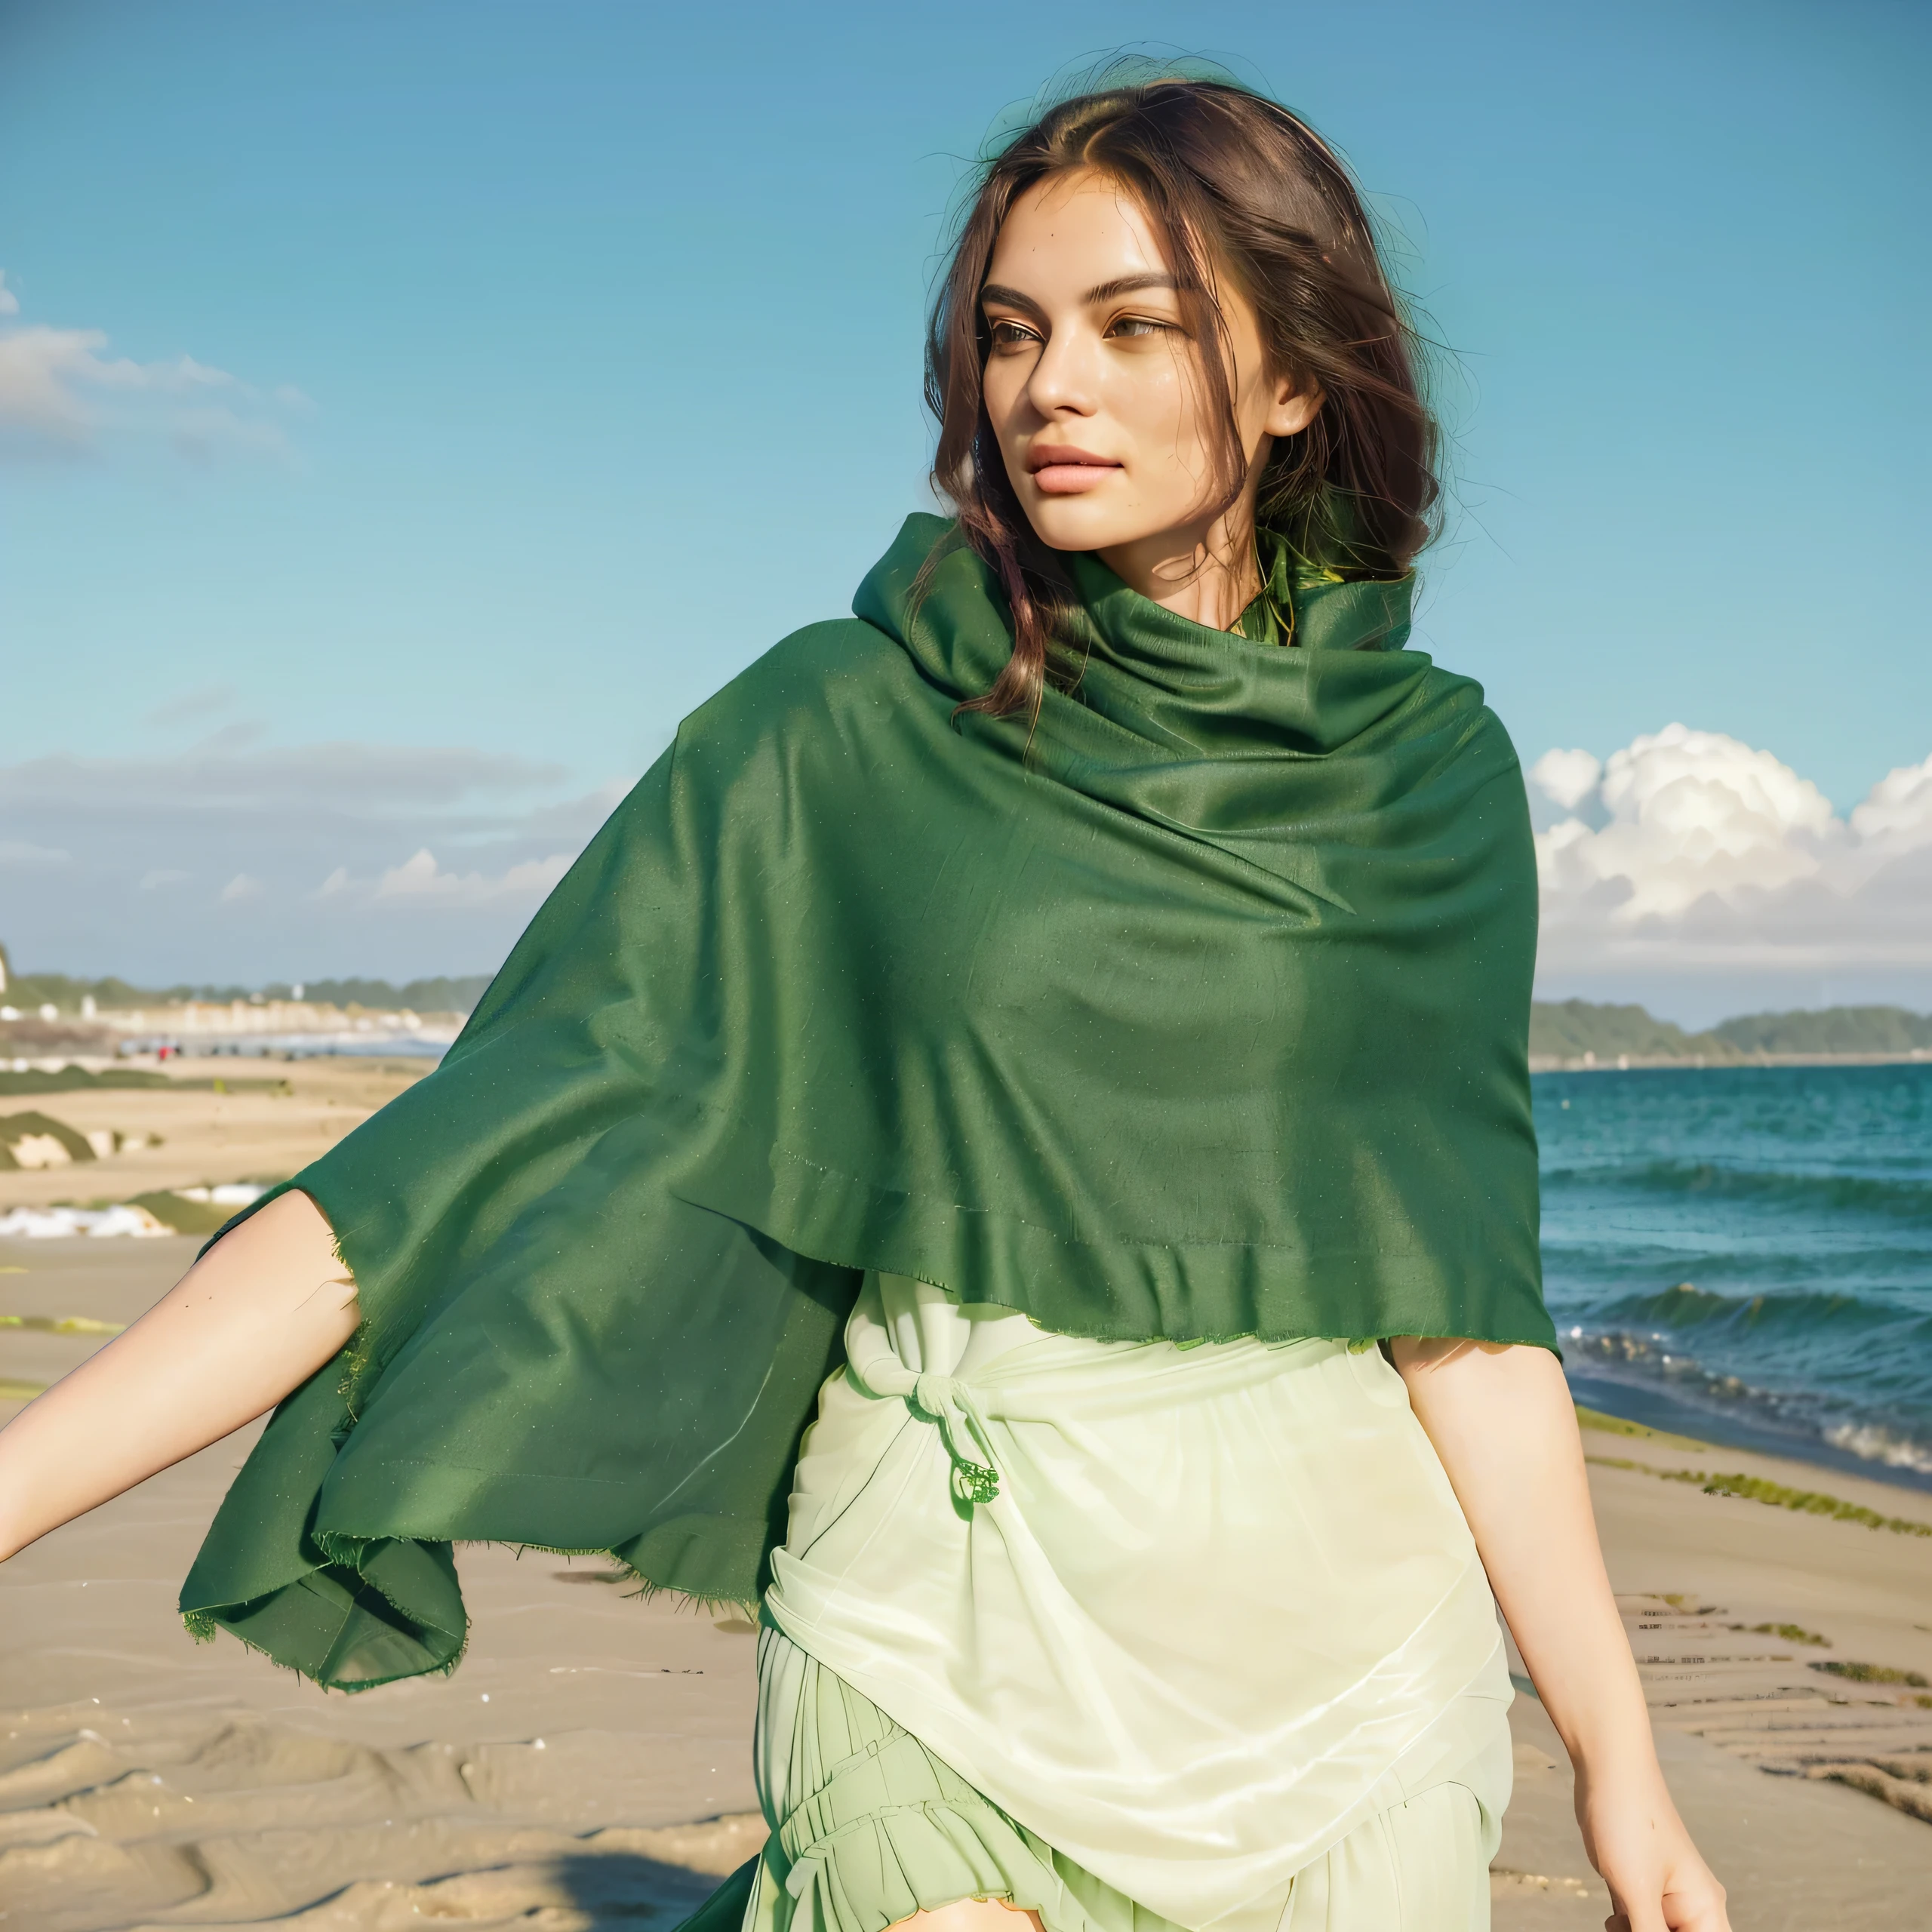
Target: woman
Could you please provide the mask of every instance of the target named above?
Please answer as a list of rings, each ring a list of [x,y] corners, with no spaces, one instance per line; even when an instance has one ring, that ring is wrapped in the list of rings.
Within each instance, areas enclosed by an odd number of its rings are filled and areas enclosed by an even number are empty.
[[[23,1414],[0,1442],[2,1555],[279,1403],[183,1590],[191,1628],[226,1627],[323,1682],[352,1688],[456,1663],[466,1628],[449,1545],[481,1538],[611,1552],[654,1586],[762,1604],[757,1770],[772,1839],[700,1915],[711,1929],[995,1932],[1018,1910],[1049,1932],[1398,1932],[1482,1926],[1510,1757],[1498,1601],[1576,1765],[1578,1816],[1623,1927],[1717,1931],[1724,1898],[1673,1811],[1595,1540],[1575,1423],[1540,1292],[1524,1034],[1534,934],[1534,870],[1515,755],[1473,687],[1404,649],[1411,573],[1437,489],[1409,334],[1342,165],[1294,116],[1229,85],[1163,80],[1066,101],[1008,146],[980,186],[934,313],[928,380],[954,524],[915,516],[841,621],[789,638],[694,715],[543,909],[441,1068],[222,1235],[151,1314]]]

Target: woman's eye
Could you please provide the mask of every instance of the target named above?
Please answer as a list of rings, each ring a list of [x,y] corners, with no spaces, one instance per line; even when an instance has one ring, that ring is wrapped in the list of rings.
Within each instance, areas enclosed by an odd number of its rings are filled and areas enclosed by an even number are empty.
[[[1016,349],[1036,343],[1038,339],[1034,331],[1023,325],[1010,320],[996,319],[989,323],[989,334],[992,346],[998,349]]]
[[[1111,325],[1107,333],[1111,337],[1145,337],[1166,332],[1171,325],[1148,317],[1121,317]]]

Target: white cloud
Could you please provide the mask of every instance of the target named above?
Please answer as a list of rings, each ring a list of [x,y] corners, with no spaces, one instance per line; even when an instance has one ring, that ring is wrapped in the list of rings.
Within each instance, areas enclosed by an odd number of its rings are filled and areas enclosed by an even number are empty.
[[[1870,844],[1906,849],[1932,841],[1932,756],[1918,764],[1894,769],[1851,813],[1850,829],[1858,838]]]
[[[1540,964],[1546,972],[1726,967],[1743,972],[1932,969],[1932,758],[1890,773],[1848,817],[1841,820],[1818,788],[1774,757],[1731,737],[1673,724],[1611,755],[1592,782],[1584,783],[1589,753],[1549,752],[1529,768],[1532,789],[1567,814],[1537,836],[1543,922]]]
[[[503,899],[524,899],[534,904],[552,888],[568,870],[575,854],[560,853],[513,865],[494,878],[475,871],[460,875],[441,869],[432,852],[425,847],[403,864],[386,871],[376,885],[374,895],[377,900],[406,900],[448,905],[475,906]]]
[[[169,414],[166,427],[167,440],[178,455],[199,462],[211,462],[228,454],[255,454],[268,457],[288,457],[292,451],[281,425],[265,417],[251,417],[225,405],[177,408]]]
[[[64,849],[42,846],[24,841],[0,840],[0,866],[40,867],[63,865],[69,860],[70,854]]]
[[[173,756],[97,758],[53,755],[0,768],[0,811],[46,812],[82,820],[135,811],[190,824],[212,811],[325,814],[368,820],[417,808],[449,809],[472,798],[549,788],[562,776],[558,768],[515,755],[458,747],[394,746],[349,742],[273,747],[260,745],[260,725],[227,725],[189,750]]]
[[[232,685],[210,684],[186,691],[151,708],[143,716],[141,722],[151,728],[166,730],[205,721],[211,714],[232,706],[238,695]]]
[[[285,457],[289,448],[275,411],[308,403],[289,404],[279,390],[269,398],[226,371],[201,362],[189,355],[146,363],[103,355],[109,339],[104,331],[32,323],[0,328],[0,451],[78,454],[92,448],[106,432],[158,437],[186,456],[204,459],[232,451]],[[20,303],[0,274],[0,317],[18,315]]]
[[[84,447],[106,419],[90,395],[97,392],[174,395],[233,383],[235,378],[185,355],[172,362],[141,365],[125,358],[105,361],[96,353],[109,340],[100,330],[59,328],[35,324],[0,331],[0,426],[72,448]]]
[[[515,754],[450,745],[277,744],[245,721],[224,726],[181,751],[126,758],[54,756],[0,766],[0,831],[10,846],[71,856],[0,872],[0,932],[17,960],[46,970],[117,971],[140,984],[182,980],[245,983],[372,972],[402,980],[421,973],[484,971],[500,961],[539,903],[618,801],[625,785],[566,789],[564,771]],[[219,919],[208,916],[224,890],[230,895]]]
[[[368,904],[382,903],[469,908],[521,900],[531,909],[561,879],[575,857],[575,850],[512,863],[496,874],[475,869],[462,874],[443,869],[430,849],[423,846],[407,860],[384,869],[373,880],[357,878],[346,866],[337,865],[311,896],[316,900],[352,900]]]
[[[1553,749],[1544,753],[1529,770],[1527,776],[1553,802],[1566,809],[1574,809],[1596,786],[1604,770],[1601,760],[1587,750]]]

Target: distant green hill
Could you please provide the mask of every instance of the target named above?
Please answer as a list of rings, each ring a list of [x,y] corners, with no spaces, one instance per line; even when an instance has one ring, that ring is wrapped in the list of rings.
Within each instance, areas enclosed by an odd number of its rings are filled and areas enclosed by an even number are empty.
[[[1577,1060],[1592,1054],[1598,1061],[1614,1061],[1620,1055],[1635,1059],[1667,1058],[1734,1062],[1741,1057],[1739,1047],[1711,1033],[1690,1034],[1672,1023],[1654,1017],[1640,1004],[1603,1004],[1574,999],[1558,1003],[1537,1002],[1532,1004],[1529,1050],[1533,1057]]]
[[[2,1001],[29,1014],[45,1003],[70,1016],[81,1011],[84,998],[91,996],[101,1011],[126,1010],[189,1000],[224,1002],[254,998],[258,989],[238,986],[178,984],[163,988],[140,989],[116,977],[94,980],[57,974],[10,974]],[[355,1004],[374,1010],[467,1013],[472,1010],[494,976],[481,974],[416,979],[399,987],[386,980],[358,978],[311,980],[302,983],[303,998],[343,1007]],[[292,985],[282,982],[258,990],[263,998],[286,999],[294,996]]]
[[[1894,1006],[1861,1006],[1740,1016],[1695,1034],[1651,1014],[1641,1004],[1602,1004],[1574,999],[1532,1004],[1528,1051],[1537,1060],[1614,1063],[1622,1056],[1633,1061],[1703,1060],[1706,1064],[1734,1064],[1761,1054],[1901,1054],[1932,1051],[1932,1017]],[[103,1012],[189,999],[290,998],[296,989],[286,982],[258,989],[205,985],[143,989],[117,977],[91,980],[54,974],[11,974],[2,1000],[29,1014],[44,1002],[72,1016],[90,995]],[[383,980],[357,977],[300,982],[303,998],[314,1002],[381,1011],[469,1013],[473,1010],[494,976],[481,974],[414,979],[400,986]]]
[[[1715,1035],[1747,1054],[1887,1054],[1932,1049],[1932,1017],[1894,1006],[1857,1006],[1748,1015],[1726,1020],[1713,1029]]]
[[[1641,1005],[1598,1004],[1574,999],[1558,1003],[1536,1002],[1531,1011],[1530,1052],[1534,1059],[1579,1063],[1590,1055],[1597,1064],[1614,1064],[1620,1057],[1633,1061],[1703,1060],[1706,1064],[1737,1064],[1761,1056],[1898,1054],[1932,1050],[1932,1017],[1894,1007],[1850,1007],[1746,1016],[1726,1020],[1707,1032],[1693,1033],[1651,1015]]]

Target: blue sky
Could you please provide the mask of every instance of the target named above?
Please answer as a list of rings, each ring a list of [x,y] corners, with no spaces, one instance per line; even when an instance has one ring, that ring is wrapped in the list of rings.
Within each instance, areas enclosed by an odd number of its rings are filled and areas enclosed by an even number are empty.
[[[1888,771],[1932,754],[1932,674],[1918,587],[1928,503],[1925,95],[1932,12],[1902,0],[1543,5],[755,6],[16,3],[0,11],[0,933],[20,964],[155,978],[463,971],[494,964],[551,873],[692,706],[790,627],[839,611],[906,510],[925,506],[919,331],[946,207],[994,119],[1069,65],[1124,46],[1217,57],[1306,113],[1343,147],[1406,244],[1398,266],[1456,357],[1444,384],[1459,509],[1428,570],[1420,644],[1484,682],[1527,761],[1553,746],[1607,754],[1675,720],[1772,754],[1847,811]]]

